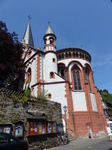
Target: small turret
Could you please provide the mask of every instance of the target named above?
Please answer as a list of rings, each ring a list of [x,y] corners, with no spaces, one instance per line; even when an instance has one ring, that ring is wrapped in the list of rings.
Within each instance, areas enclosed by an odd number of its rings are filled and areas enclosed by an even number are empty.
[[[49,22],[48,27],[45,34],[43,38],[44,42],[44,52],[52,51],[56,52],[56,46],[55,42],[56,40],[56,36],[53,31],[50,25],[50,24]]]
[[[48,27],[45,34],[43,38],[44,40],[44,50],[45,54],[44,69],[45,67],[44,72],[45,70],[44,74],[44,78],[46,82],[50,82],[55,80],[55,73],[57,73],[57,62],[56,49],[55,40],[56,42],[56,37],[50,25],[50,24],[49,22]]]

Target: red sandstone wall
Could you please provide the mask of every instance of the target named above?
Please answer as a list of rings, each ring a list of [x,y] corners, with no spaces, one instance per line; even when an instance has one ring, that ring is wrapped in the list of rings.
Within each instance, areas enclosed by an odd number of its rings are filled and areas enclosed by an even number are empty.
[[[105,119],[102,114],[100,114],[96,112],[91,113],[91,114],[87,112],[76,112],[73,114],[74,118],[73,117],[72,119],[72,115],[70,116],[69,114],[69,118],[71,119],[67,120],[68,127],[68,131],[69,133],[73,132],[73,119],[74,119],[74,126],[75,124],[74,128],[75,128],[74,134],[78,137],[88,137],[88,134],[91,128],[92,133],[93,133],[92,135],[93,137],[100,136],[99,132],[104,131],[106,134],[106,129],[104,123]]]
[[[77,136],[78,137],[88,137],[88,134],[91,128],[93,138],[94,137],[99,136],[101,136],[101,131],[102,133],[102,134],[106,134],[106,127],[105,129],[106,123],[106,119],[103,110],[100,97],[100,94],[97,89],[93,81],[92,71],[91,71],[89,76],[90,84],[89,86],[89,81],[86,81],[84,78],[84,74],[85,73],[81,72],[81,84],[85,93],[86,100],[87,106],[87,113],[86,111],[80,112],[82,111],[76,112],[74,112],[73,107],[73,102],[71,93],[71,89],[69,89],[69,84],[66,84],[66,94],[68,106],[69,119],[67,121],[68,128],[68,132],[73,134]],[[98,112],[93,112],[91,103],[90,92],[94,93],[95,95],[97,107]],[[91,92],[90,89],[90,85],[91,87]],[[63,116],[64,118],[66,117],[64,116]],[[69,75],[68,76],[69,78]]]

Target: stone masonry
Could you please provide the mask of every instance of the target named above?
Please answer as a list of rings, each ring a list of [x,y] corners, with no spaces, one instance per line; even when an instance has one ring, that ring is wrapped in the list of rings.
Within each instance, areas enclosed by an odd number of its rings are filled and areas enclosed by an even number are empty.
[[[14,127],[14,123],[18,121],[22,121],[24,122],[23,127],[24,125],[24,134],[23,139],[28,141],[29,145],[29,150],[37,150],[37,149],[41,150],[56,146],[58,146],[62,145],[62,140],[61,142],[60,137],[58,134],[54,134],[48,135],[49,134],[44,135],[40,135],[34,136],[27,138],[27,117],[31,117],[32,115],[32,114],[36,116],[41,116],[45,115],[49,121],[56,121],[58,125],[58,123],[62,123],[62,120],[60,116],[61,112],[61,105],[58,103],[53,102],[49,101],[44,102],[44,103],[35,99],[32,100],[25,103],[18,101],[15,102],[11,99],[6,97],[0,96],[0,124],[12,124],[13,128]],[[14,132],[15,131],[12,131],[12,135]]]

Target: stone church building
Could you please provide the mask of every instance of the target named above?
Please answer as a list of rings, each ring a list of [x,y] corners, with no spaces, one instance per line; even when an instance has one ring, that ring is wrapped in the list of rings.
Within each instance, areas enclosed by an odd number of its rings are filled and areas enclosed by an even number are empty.
[[[33,38],[31,28],[30,21],[29,21],[24,35],[22,41],[25,47],[23,58],[24,58],[24,63],[26,68],[25,81],[23,89],[31,88],[33,96],[37,97],[38,93],[39,93],[43,90],[48,91],[48,100],[57,102],[61,103],[62,109],[63,122],[65,125],[65,117],[63,109],[65,105],[68,107],[67,116],[67,126],[68,132],[74,135],[84,137],[88,136],[88,132],[93,136],[98,136],[106,134],[105,127],[105,118],[101,102],[100,93],[97,88],[94,82],[93,77],[93,72],[91,64],[91,57],[89,53],[84,50],[80,48],[67,48],[56,50],[56,36],[53,31],[49,23],[47,29],[43,37],[44,45],[44,50],[34,48]]]

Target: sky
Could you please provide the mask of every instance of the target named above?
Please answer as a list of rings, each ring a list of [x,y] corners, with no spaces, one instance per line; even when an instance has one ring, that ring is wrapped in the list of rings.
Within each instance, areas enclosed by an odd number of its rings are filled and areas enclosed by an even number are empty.
[[[112,94],[112,4],[111,0],[0,0],[0,20],[6,23],[9,33],[14,31],[18,34],[19,42],[23,37],[24,33],[28,23],[28,15],[30,15],[32,19],[31,20],[31,26],[35,48],[41,47],[42,51],[44,46],[43,37],[45,33],[48,26],[49,21],[51,26],[53,31],[57,37],[56,46],[57,46],[57,50],[70,47],[81,48],[81,47],[91,55],[92,59],[91,63],[93,71],[94,80],[96,85],[98,89],[107,89]]]

